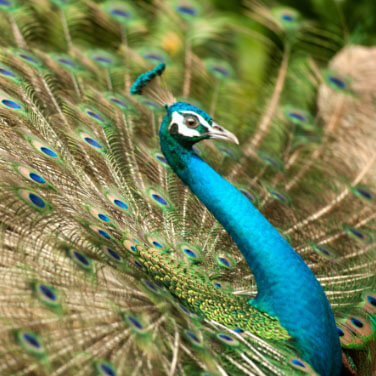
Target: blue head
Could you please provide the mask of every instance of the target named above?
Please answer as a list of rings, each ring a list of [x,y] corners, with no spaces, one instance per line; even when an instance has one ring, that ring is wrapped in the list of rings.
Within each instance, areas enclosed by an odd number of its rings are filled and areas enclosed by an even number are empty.
[[[194,143],[207,139],[213,138],[231,141],[238,144],[238,140],[233,134],[214,122],[210,115],[204,111],[192,105],[182,102],[176,102],[172,95],[163,91],[158,84],[158,77],[162,75],[166,67],[165,63],[161,63],[155,68],[140,75],[133,84],[130,91],[131,95],[150,95],[156,99],[158,103],[170,103],[166,104],[167,114],[163,120],[159,134],[160,135],[162,150],[164,143],[168,143],[171,147],[177,143],[184,148],[191,149]],[[163,102],[166,98],[168,100]]]
[[[205,139],[217,139],[226,140],[231,142],[238,143],[237,137],[213,121],[212,117],[202,110],[192,105],[182,102],[178,102],[167,108],[167,114],[164,118],[159,133],[162,144],[164,140],[168,140],[173,143],[177,143],[184,148],[191,149],[194,144]]]

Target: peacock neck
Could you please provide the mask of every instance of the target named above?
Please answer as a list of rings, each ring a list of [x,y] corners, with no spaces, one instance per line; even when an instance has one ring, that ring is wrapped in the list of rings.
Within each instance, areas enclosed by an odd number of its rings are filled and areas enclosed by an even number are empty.
[[[289,244],[244,195],[193,152],[191,146],[178,143],[167,131],[168,116],[163,121],[160,133],[161,148],[169,164],[181,179],[200,200],[228,232],[240,250],[254,275],[258,290],[257,297],[250,301],[251,305],[279,319],[281,325],[287,329],[294,340],[301,357],[312,365],[321,375],[330,376],[339,374],[341,367],[341,352],[338,335],[333,315],[328,301],[320,285],[301,257],[295,252]]]

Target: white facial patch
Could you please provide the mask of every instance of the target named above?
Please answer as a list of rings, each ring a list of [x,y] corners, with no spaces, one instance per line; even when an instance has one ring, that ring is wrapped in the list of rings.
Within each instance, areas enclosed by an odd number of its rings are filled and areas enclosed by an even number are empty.
[[[196,116],[199,120],[201,124],[209,129],[210,125],[202,116],[195,112],[191,111],[180,111],[180,113],[176,111],[172,115],[172,119],[171,124],[177,124],[178,128],[178,133],[183,136],[190,137],[198,137],[201,135],[200,132],[195,129],[191,128],[188,127],[184,122],[184,116],[181,114],[188,115],[192,115]]]

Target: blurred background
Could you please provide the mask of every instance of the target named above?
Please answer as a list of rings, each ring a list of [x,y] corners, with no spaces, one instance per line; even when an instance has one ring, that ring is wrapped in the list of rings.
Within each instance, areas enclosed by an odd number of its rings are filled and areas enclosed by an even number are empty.
[[[325,23],[326,26],[341,27],[346,27],[347,32],[363,35],[368,35],[365,42],[370,44],[375,43],[376,31],[375,14],[376,16],[376,1],[372,0],[280,0],[278,4],[292,7],[298,10],[304,17],[309,18],[321,23]],[[244,9],[245,0],[212,0],[213,5],[218,9],[225,12],[236,15]],[[273,6],[273,1],[262,1],[268,5]]]
[[[376,0],[279,0],[277,5],[275,1],[267,0],[263,0],[262,3],[273,8],[274,5],[291,7],[297,10],[302,16],[302,18],[310,20],[315,24],[315,28],[323,30],[322,35],[326,33],[331,42],[336,41],[336,46],[331,49],[335,52],[344,45],[352,44],[371,45],[376,45],[376,24],[375,20],[376,12]],[[259,25],[249,17],[244,17],[248,5],[256,3],[255,1],[239,0],[211,0],[211,2],[218,11],[233,19],[239,25],[243,25],[256,31],[260,29]],[[254,72],[263,70],[262,66],[257,67],[257,64],[264,65],[265,61],[264,56],[267,60],[270,52],[263,48],[262,44],[256,45],[250,40],[239,41],[239,47],[246,55],[246,51],[252,49],[252,59],[245,55],[243,60],[247,62],[248,68]],[[247,49],[247,42],[250,48]],[[249,62],[253,62],[250,67]]]
[[[353,44],[371,46],[376,44],[376,0],[281,0],[275,1],[268,0],[209,0],[218,13],[231,20],[232,24],[244,30],[251,30],[250,33],[237,33],[234,43],[237,47],[236,61],[230,60],[237,72],[247,79],[254,90],[247,93],[256,106],[260,91],[260,87],[271,77],[276,73],[272,68],[278,67],[281,60],[281,52],[284,48],[284,43],[266,28],[253,19],[250,10],[254,5],[260,3],[270,7],[291,7],[298,11],[302,19],[306,20],[312,27],[307,28],[297,39],[305,39],[305,46],[300,46],[298,56],[294,54],[294,59],[290,59],[290,65],[294,64],[291,60],[298,62],[310,56],[319,64],[326,65],[334,55],[344,47]],[[275,42],[271,45],[266,44],[263,39],[258,39],[257,34],[263,35]]]

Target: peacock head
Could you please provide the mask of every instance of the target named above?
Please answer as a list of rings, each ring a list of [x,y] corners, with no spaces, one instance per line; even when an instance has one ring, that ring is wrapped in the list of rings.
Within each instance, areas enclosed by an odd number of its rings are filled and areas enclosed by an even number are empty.
[[[238,144],[238,140],[235,135],[213,121],[213,118],[204,111],[192,105],[182,102],[178,102],[166,108],[167,108],[167,114],[164,119],[160,131],[160,136],[166,136],[166,133],[176,140],[180,145],[189,147],[198,142],[207,139],[217,139],[229,141]]]
[[[151,70],[144,73],[137,77],[131,88],[130,93],[133,95],[146,95],[153,99],[160,104],[164,104],[168,114],[164,117],[159,134],[161,139],[172,138],[185,147],[192,147],[193,144],[205,139],[218,139],[225,140],[239,144],[237,137],[233,134],[214,122],[210,115],[204,111],[194,106],[184,102],[177,102],[171,93],[163,89],[159,84],[159,78],[167,66],[162,62]]]

